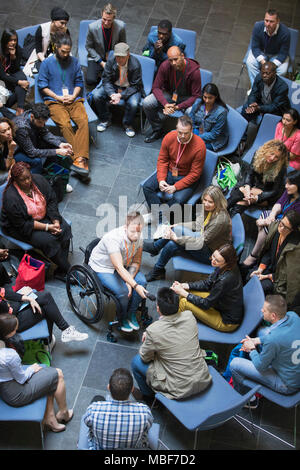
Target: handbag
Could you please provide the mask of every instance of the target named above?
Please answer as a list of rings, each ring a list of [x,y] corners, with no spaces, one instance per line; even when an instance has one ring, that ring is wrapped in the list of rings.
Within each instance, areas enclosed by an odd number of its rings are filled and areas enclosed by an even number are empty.
[[[17,291],[23,287],[28,286],[38,291],[43,291],[45,286],[45,263],[32,257],[28,254],[24,254],[19,266],[15,285],[12,290]]]
[[[213,179],[212,183],[219,186],[224,192],[232,188],[236,185],[237,181],[240,171],[240,167],[239,163],[233,163],[229,160],[224,157],[222,157],[217,165],[217,171],[215,176]]]
[[[51,367],[51,356],[49,352],[45,348],[44,343],[40,340],[24,340],[25,351],[23,355],[22,362],[24,364],[33,364],[35,363],[44,364]]]
[[[68,167],[69,163],[69,159],[65,159],[64,157],[61,157],[61,165],[54,163],[50,164],[49,166],[45,168],[46,172],[45,177],[46,178],[56,194],[57,202],[61,202],[63,199],[69,179],[70,172]]]

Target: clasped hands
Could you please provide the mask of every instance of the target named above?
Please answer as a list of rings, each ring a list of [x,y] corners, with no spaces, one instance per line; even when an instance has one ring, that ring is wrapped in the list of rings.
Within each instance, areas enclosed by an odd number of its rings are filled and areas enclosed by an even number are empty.
[[[168,103],[164,106],[163,110],[163,114],[167,115],[171,115],[172,114],[176,111],[177,111],[178,107],[177,107],[176,103]]]
[[[51,234],[56,235],[60,234],[62,230],[60,226],[59,220],[58,222],[57,220],[53,223],[48,225],[48,230]]]
[[[246,335],[246,337],[241,341],[242,345],[241,349],[240,350],[248,353],[253,350],[257,348],[255,347],[261,343],[259,338],[250,338],[250,337]]]
[[[187,283],[181,283],[177,281],[174,281],[171,287],[172,290],[177,294],[181,296],[186,298],[189,294],[188,289],[189,291],[189,284]]]
[[[245,110],[246,113],[248,114],[252,114],[259,111],[260,109],[259,105],[255,102],[250,104],[249,105]]]
[[[165,181],[160,181],[159,184],[159,188],[161,192],[165,192],[169,194],[174,194],[172,193],[176,192],[176,188],[175,185],[170,185]]]
[[[247,185],[240,188],[240,190],[244,196],[243,201],[247,203],[249,205],[254,204],[258,201],[258,197],[256,194],[252,193],[250,186]]]
[[[121,93],[112,93],[114,94],[110,95],[110,104],[111,104],[115,105],[119,103],[122,97]]]

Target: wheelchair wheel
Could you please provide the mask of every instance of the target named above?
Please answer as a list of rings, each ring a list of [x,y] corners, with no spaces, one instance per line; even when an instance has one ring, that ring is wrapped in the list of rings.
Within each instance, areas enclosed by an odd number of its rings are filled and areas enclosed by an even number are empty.
[[[92,270],[87,267],[80,265],[73,265],[70,269],[67,275],[66,286],[68,297],[74,312],[81,320],[88,324],[96,323],[101,320],[104,312],[104,299],[97,277]]]

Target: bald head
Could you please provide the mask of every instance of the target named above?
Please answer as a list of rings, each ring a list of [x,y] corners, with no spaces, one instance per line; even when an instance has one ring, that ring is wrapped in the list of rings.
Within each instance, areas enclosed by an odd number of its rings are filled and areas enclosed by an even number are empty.
[[[177,70],[181,70],[183,69],[185,64],[185,60],[184,55],[178,46],[172,46],[167,50],[168,59],[172,67],[173,67]]]

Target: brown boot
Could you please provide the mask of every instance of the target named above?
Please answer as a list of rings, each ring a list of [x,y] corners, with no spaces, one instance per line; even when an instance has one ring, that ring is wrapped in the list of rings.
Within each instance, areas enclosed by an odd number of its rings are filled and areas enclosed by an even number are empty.
[[[73,163],[70,168],[72,170],[79,174],[84,175],[88,175],[89,172],[88,161],[86,158],[82,157],[77,157],[73,162]]]

